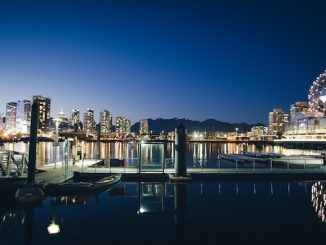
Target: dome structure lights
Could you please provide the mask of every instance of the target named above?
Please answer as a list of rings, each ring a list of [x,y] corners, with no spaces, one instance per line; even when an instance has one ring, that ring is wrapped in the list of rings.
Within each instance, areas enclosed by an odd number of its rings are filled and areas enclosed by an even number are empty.
[[[313,83],[309,91],[308,100],[309,98],[309,107],[315,112],[321,112],[325,114],[326,114],[326,70],[325,72],[319,75]]]

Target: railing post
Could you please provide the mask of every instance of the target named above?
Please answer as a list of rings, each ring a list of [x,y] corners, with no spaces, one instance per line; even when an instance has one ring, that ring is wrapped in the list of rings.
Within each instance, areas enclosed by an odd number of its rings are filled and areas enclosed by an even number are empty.
[[[289,158],[287,161],[287,169],[289,173]]]
[[[237,170],[238,160],[236,160],[236,164],[235,169],[237,174]]]
[[[272,173],[272,157],[270,160],[270,170]]]
[[[305,158],[304,165],[304,172],[306,172],[306,160]]]
[[[253,168],[255,174],[255,158],[253,161]]]

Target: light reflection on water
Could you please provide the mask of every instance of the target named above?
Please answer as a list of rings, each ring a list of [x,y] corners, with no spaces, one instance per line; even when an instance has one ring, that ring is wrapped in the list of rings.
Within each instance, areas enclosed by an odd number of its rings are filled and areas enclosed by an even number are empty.
[[[321,196],[325,195],[324,183],[302,182],[211,182],[183,184],[174,184],[162,182],[133,182],[121,183],[115,188],[96,196],[66,197],[48,197],[40,207],[15,210],[10,211],[0,219],[0,234],[1,244],[23,244],[28,240],[29,244],[76,244],[95,244],[112,243],[121,244],[142,243],[169,244],[173,241],[182,243],[197,244],[201,241],[205,244],[237,244],[248,241],[252,244],[288,244],[319,244],[325,242],[325,234],[326,225],[323,219],[320,202],[316,201],[316,193]],[[49,234],[49,228],[52,224],[54,233]]]
[[[187,156],[187,161],[189,166],[209,166],[216,165],[218,156],[219,153],[226,154],[238,154],[244,151],[253,152],[268,153],[272,152],[287,155],[319,155],[326,151],[318,150],[296,149],[290,149],[279,146],[264,145],[258,144],[258,145],[243,143],[199,143],[188,143]],[[133,164],[133,159],[138,159],[140,155],[140,145],[136,143],[124,142],[116,142],[112,143],[101,143],[100,148],[101,158],[105,160],[107,164],[111,158],[130,159],[131,164]],[[164,145],[162,144],[142,144],[142,152],[141,156],[144,161],[162,162],[162,158],[174,158],[174,143],[167,143]],[[64,148],[64,142],[60,142],[59,146],[53,146],[52,142],[41,142],[37,144],[37,163],[41,165],[63,160]],[[83,142],[78,142],[78,148],[81,152],[81,156],[87,158],[97,158],[98,154],[98,151],[96,142]],[[2,148],[28,153],[28,143],[18,142],[20,143],[6,143]],[[160,145],[163,147],[158,147]]]

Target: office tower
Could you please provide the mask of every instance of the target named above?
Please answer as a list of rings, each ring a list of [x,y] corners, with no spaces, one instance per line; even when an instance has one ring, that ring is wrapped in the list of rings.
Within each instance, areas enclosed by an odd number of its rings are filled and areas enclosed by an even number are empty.
[[[127,119],[125,119],[125,134],[129,135],[131,132],[131,120]]]
[[[116,117],[116,133],[123,134],[124,134],[125,127],[124,124],[124,118],[119,116],[120,117]]]
[[[35,102],[38,104],[39,108],[39,112],[38,129],[40,129],[43,131],[48,130],[50,125],[50,115],[51,103],[51,99],[47,97],[39,96],[41,95],[35,95],[37,96],[33,96],[33,102]]]
[[[118,117],[116,117],[116,133],[118,133],[122,135],[129,134],[131,133],[131,122],[130,120],[120,116]]]
[[[288,114],[281,109],[277,108],[279,109],[274,109],[273,111],[269,113],[269,133],[274,135],[281,134],[284,132],[285,126],[288,122]]]
[[[30,129],[31,110],[31,102],[32,101],[28,100],[17,101],[16,125],[16,131],[22,133],[29,133]]]
[[[0,112],[0,132],[5,130],[5,124],[6,120],[5,115],[4,113]]]
[[[17,103],[15,102],[10,102],[6,104],[6,131],[9,132],[15,132],[16,130],[16,125],[17,107]]]
[[[148,134],[149,132],[148,120],[146,119],[142,119],[141,121],[140,119],[139,133],[140,135],[144,134]]]
[[[80,111],[75,109],[73,109],[71,115],[71,120],[72,124],[78,124],[80,121]]]
[[[102,110],[100,113],[100,129],[101,135],[109,134],[111,131],[111,124],[112,126],[111,120],[111,116],[109,111],[107,110]]]
[[[93,132],[95,129],[94,115],[94,111],[91,109],[86,109],[85,113],[84,114],[84,123],[83,130],[88,133]]]

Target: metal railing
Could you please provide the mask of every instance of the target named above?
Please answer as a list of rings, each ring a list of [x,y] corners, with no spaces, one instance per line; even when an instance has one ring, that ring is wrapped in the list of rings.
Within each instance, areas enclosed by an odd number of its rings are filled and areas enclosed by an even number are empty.
[[[14,151],[1,151],[0,154],[0,177],[3,176],[10,176],[14,177],[23,176],[27,176],[27,172],[28,160],[27,154]]]
[[[203,163],[195,164],[192,162],[187,167],[187,171],[190,173],[265,173],[322,173],[326,172],[326,166],[322,165],[324,160],[320,159],[320,163],[316,164],[311,163],[309,159],[300,159],[302,158],[294,159],[287,159],[286,162],[275,159],[269,159],[263,163],[256,160],[246,161],[237,160],[233,161],[222,159],[218,159],[212,162],[208,165]],[[174,173],[174,162],[172,158],[165,158],[162,164],[150,164],[146,163],[144,166],[140,166],[139,158],[119,159],[124,161],[122,166],[113,166],[109,163],[103,166],[84,167],[80,168],[82,172],[104,173],[144,173],[148,172],[167,173]]]

